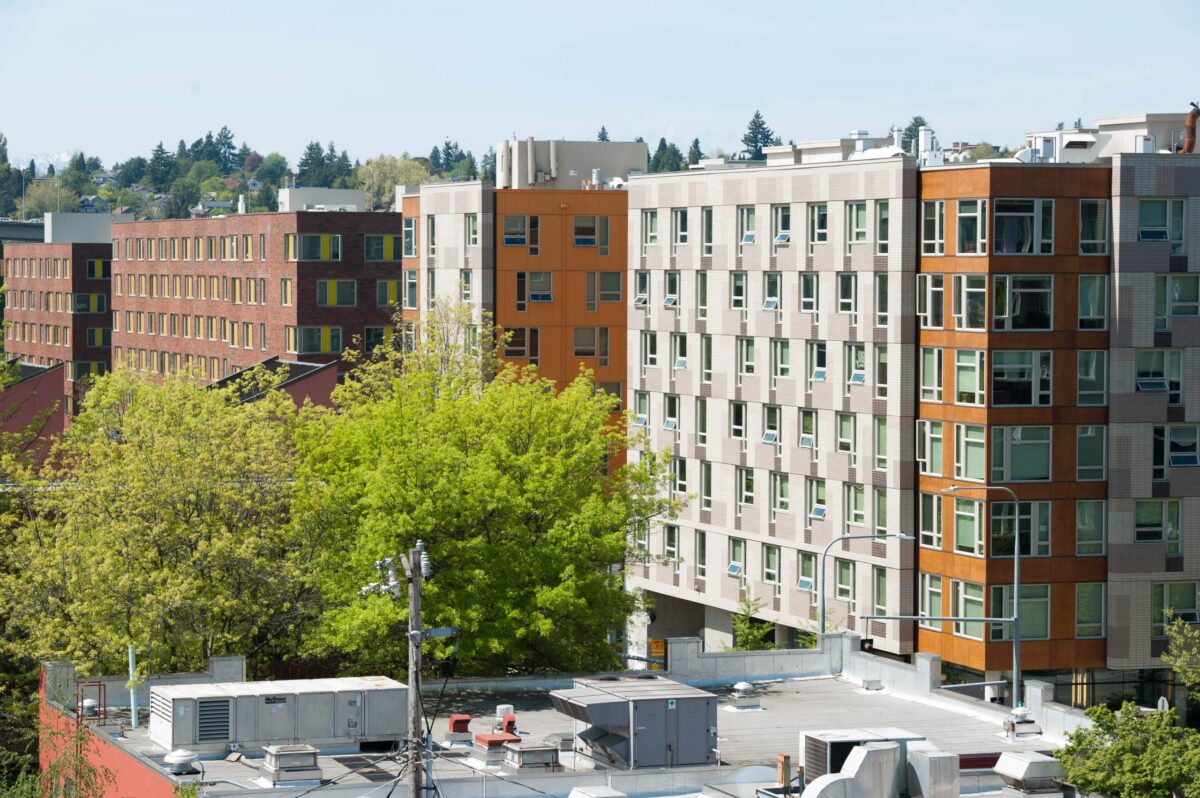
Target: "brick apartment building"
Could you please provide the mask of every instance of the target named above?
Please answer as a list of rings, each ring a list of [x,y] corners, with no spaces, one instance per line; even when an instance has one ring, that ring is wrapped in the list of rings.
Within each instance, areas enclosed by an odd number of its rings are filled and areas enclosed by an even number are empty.
[[[182,220],[138,221],[113,226],[113,359],[117,364],[156,373],[193,369],[202,379],[213,381],[272,357],[321,363],[338,360],[345,348],[378,346],[392,331],[394,307],[401,305],[407,277],[402,265],[404,231],[400,213],[297,211]]]

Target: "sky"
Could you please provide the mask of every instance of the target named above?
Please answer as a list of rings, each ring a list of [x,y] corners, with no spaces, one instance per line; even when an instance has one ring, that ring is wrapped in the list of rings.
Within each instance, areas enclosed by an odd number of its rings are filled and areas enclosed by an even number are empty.
[[[170,148],[228,124],[238,140],[261,152],[280,151],[294,164],[308,141],[332,142],[360,161],[380,153],[422,155],[448,137],[479,154],[504,137],[592,139],[603,124],[613,140],[664,137],[684,148],[696,137],[705,150],[735,151],[755,109],[784,141],[835,137],[860,127],[878,135],[920,113],[944,144],[959,140],[1016,145],[1027,131],[1051,129],[1057,122],[1147,112],[1187,112],[1189,101],[1200,100],[1200,79],[1194,66],[1200,31],[1200,4],[1191,0],[1090,0],[914,3],[878,2],[606,0],[394,1],[243,0],[237,3],[109,0],[0,0],[0,131],[7,136],[11,161],[21,163],[36,154],[82,150],[109,165],[164,143]]]

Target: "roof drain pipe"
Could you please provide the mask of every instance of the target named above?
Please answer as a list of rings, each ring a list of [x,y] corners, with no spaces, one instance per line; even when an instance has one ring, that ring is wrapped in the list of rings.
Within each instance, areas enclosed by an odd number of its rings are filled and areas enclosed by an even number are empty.
[[[1191,109],[1188,113],[1185,120],[1185,140],[1180,154],[1192,154],[1196,141],[1196,136],[1197,122],[1200,117],[1200,106],[1195,102],[1191,102]]]

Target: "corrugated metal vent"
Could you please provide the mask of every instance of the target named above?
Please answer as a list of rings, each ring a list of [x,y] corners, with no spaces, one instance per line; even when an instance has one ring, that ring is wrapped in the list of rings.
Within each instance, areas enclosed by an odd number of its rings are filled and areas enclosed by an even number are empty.
[[[199,699],[197,703],[197,743],[229,741],[230,737],[230,702],[226,699]]]
[[[151,690],[150,702],[151,706],[151,716],[157,716],[166,722],[169,726],[172,721],[172,702],[168,699],[163,698]]]
[[[806,785],[810,783],[815,779],[828,773],[828,750],[827,743],[819,737],[806,735],[804,749],[804,780]]]

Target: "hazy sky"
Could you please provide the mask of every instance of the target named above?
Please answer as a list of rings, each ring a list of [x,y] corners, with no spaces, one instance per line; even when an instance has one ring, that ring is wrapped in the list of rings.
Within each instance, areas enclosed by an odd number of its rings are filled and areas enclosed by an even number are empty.
[[[1027,130],[1051,128],[1057,121],[1154,111],[1187,112],[1189,101],[1200,98],[1196,53],[1200,42],[1200,4],[1191,0],[1094,0],[974,2],[710,2],[534,0],[408,2],[242,0],[235,3],[109,0],[0,0],[0,125],[13,159],[80,149],[111,162],[147,152],[161,139],[170,148],[227,124],[241,141],[264,153],[278,149],[294,164],[305,143],[316,138],[363,160],[379,152],[425,154],[448,135],[478,154],[508,135],[591,139],[603,123],[614,139],[675,140],[682,148],[698,136],[704,148],[735,149],[755,108],[784,140],[831,137],[861,127],[876,135],[921,113],[944,143],[961,140],[1016,144]]]

